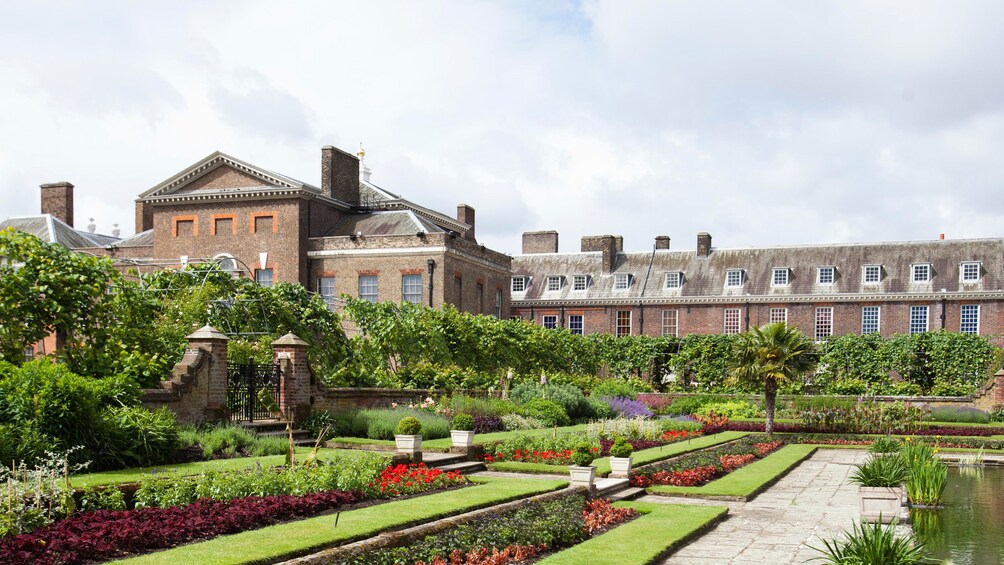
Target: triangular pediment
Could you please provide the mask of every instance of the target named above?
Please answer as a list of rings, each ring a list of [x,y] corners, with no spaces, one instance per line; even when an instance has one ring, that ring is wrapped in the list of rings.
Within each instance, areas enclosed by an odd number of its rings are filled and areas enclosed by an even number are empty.
[[[221,190],[275,188],[318,190],[317,188],[296,180],[253,165],[219,152],[215,152],[197,163],[180,172],[140,195],[140,199],[189,193]]]

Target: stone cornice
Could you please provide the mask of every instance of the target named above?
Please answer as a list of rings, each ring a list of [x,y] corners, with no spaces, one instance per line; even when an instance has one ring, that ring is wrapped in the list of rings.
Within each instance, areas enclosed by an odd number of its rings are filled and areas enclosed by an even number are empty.
[[[1004,291],[985,291],[986,292],[889,293],[805,295],[731,296],[659,297],[645,297],[562,299],[511,299],[512,307],[554,307],[638,305],[693,305],[750,304],[821,303],[859,302],[936,302],[943,299],[949,301],[980,300],[1004,300]]]

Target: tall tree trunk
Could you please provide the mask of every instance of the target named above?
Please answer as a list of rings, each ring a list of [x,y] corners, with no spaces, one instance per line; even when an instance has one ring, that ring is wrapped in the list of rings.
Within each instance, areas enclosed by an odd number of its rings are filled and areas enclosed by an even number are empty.
[[[777,391],[777,383],[774,378],[770,377],[766,379],[765,388],[765,403],[766,423],[765,432],[768,438],[772,437],[774,422],[775,407]]]

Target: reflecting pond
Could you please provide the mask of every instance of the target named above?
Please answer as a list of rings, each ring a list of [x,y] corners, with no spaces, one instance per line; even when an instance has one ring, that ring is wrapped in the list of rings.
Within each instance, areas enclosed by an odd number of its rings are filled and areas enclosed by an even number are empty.
[[[928,547],[936,558],[950,563],[971,565],[994,564],[1004,563],[1004,467],[950,467],[948,482],[943,499],[944,508],[936,510],[911,510],[911,521],[915,533]]]

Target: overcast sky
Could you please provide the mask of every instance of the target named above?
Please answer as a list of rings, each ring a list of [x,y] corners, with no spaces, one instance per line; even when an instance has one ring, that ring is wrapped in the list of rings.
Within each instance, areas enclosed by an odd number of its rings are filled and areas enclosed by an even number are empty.
[[[4,2],[0,32],[0,218],[39,213],[39,183],[67,180],[75,184],[77,228],[94,216],[102,233],[118,222],[126,236],[134,231],[134,197],[216,150],[315,185],[320,183],[320,147],[330,143],[354,153],[363,142],[374,182],[420,204],[452,214],[460,201],[476,207],[478,240],[500,251],[519,254],[522,231],[556,229],[563,251],[577,251],[581,235],[623,234],[626,250],[650,250],[655,235],[669,235],[675,249],[695,249],[696,232],[709,231],[718,248],[790,244],[1002,236],[1004,160],[1004,2],[750,2],[672,1],[508,2],[42,2]]]

